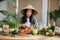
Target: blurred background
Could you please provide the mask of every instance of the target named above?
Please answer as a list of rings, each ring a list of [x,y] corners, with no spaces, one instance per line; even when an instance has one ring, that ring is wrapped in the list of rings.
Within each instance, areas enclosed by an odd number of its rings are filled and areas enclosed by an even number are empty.
[[[58,9],[60,5],[60,0],[18,0],[18,9],[17,9],[19,13],[20,13],[20,10],[29,4],[31,4],[33,7],[37,9],[39,14],[38,13],[37,19],[38,23],[42,23],[44,26],[44,24],[47,25],[50,23],[53,24],[52,19],[50,22],[49,13],[51,12]],[[12,13],[15,14],[16,12],[16,8],[14,8],[11,6],[9,4],[7,0],[4,0],[0,2],[0,10],[7,10],[7,11]],[[58,18],[56,22],[56,25],[59,26],[60,26],[60,18]],[[17,0],[13,0],[14,4],[15,2],[17,6]],[[22,14],[20,14],[20,15],[21,15]]]

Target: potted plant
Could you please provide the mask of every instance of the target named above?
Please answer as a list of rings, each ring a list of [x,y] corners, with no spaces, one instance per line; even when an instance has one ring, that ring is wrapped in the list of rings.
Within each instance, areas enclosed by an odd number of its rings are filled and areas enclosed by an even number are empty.
[[[50,20],[51,24],[51,29],[54,31],[56,29],[55,25],[56,27],[56,22],[59,17],[60,19],[60,5],[58,9],[59,10],[55,10],[49,13]],[[59,31],[58,33],[60,34]],[[59,29],[58,28],[58,30],[59,30]]]
[[[53,25],[51,26],[56,26],[56,21],[60,16],[60,6],[58,10],[55,10],[49,13],[50,20],[54,21],[53,22]]]

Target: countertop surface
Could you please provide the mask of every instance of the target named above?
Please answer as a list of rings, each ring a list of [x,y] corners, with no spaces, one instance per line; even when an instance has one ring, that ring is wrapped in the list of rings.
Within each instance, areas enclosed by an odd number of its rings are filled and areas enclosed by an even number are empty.
[[[60,40],[60,37],[58,36],[48,36],[36,35],[29,35],[27,36],[18,36],[14,37],[8,36],[0,36],[0,40]]]

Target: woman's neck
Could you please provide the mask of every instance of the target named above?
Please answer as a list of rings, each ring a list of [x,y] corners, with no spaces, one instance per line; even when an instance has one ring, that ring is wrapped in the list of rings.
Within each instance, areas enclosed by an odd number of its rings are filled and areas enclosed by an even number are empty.
[[[28,16],[27,18],[29,18]]]

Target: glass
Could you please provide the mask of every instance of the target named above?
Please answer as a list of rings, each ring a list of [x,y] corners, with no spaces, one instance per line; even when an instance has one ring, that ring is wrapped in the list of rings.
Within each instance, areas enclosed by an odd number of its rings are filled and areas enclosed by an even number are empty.
[[[42,30],[44,28],[42,23],[39,23],[39,30]]]
[[[2,28],[0,26],[0,35],[2,32]]]
[[[9,30],[9,25],[3,25],[3,30]]]

